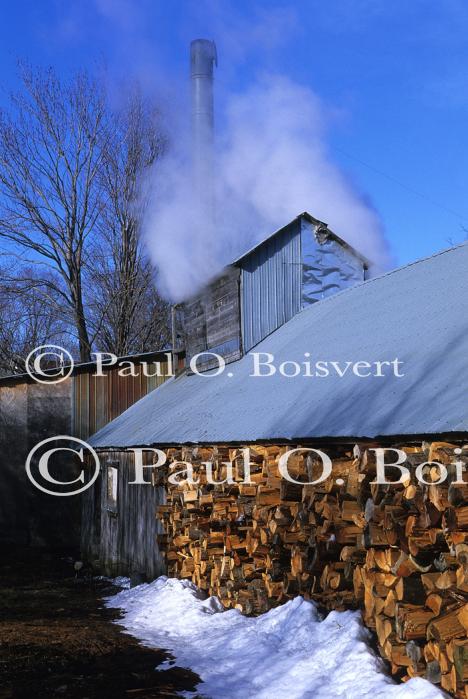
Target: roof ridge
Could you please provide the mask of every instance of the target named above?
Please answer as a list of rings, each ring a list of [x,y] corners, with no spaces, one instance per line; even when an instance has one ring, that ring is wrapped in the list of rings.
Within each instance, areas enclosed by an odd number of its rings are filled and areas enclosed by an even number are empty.
[[[299,315],[316,307],[317,303],[321,305],[325,302],[332,301],[337,298],[380,280],[411,267],[451,252],[463,247],[468,246],[468,240],[467,240],[422,258],[413,261],[400,266],[371,278],[363,281],[341,290],[317,302],[304,307],[294,316],[289,320],[292,320]]]
[[[244,252],[238,255],[226,265],[228,267],[236,265],[254,252],[265,243],[272,239],[280,233],[284,231],[290,226],[301,219],[305,218],[311,223],[316,226],[320,225],[324,226],[328,233],[332,236],[342,245],[349,249],[367,265],[373,264],[365,255],[352,244],[342,238],[329,227],[328,223],[317,218],[305,210],[300,213],[285,224],[275,230],[254,244]]]
[[[403,270],[409,267],[425,262],[429,260],[448,253],[452,252],[457,249],[468,245],[468,238],[467,240],[452,246],[413,261],[402,265],[393,269],[383,273],[371,279],[365,280],[364,284],[390,275]]]

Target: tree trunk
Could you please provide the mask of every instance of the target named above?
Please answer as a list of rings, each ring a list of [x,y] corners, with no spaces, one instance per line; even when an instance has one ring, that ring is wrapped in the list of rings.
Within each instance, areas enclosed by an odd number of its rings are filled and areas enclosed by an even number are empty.
[[[72,300],[74,308],[74,314],[77,336],[79,345],[80,361],[85,362],[91,361],[91,350],[85,315],[84,310],[82,294],[81,279],[79,270],[73,270],[71,277]]]

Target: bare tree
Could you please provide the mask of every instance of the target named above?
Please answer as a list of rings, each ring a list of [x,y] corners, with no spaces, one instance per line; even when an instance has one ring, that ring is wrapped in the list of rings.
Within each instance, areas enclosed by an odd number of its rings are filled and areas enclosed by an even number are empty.
[[[51,342],[62,344],[66,327],[57,317],[54,309],[44,302],[44,296],[48,293],[47,289],[42,288],[42,281],[35,278],[35,271],[31,269],[25,269],[18,276],[28,280],[26,289],[23,282],[15,280],[7,281],[11,276],[11,271],[0,272],[3,282],[0,286],[0,375],[8,375],[25,371],[25,359],[31,350],[38,346]]]
[[[163,152],[165,145],[157,115],[135,90],[130,96],[124,108],[118,111],[111,109],[101,85],[82,73],[67,81],[60,80],[52,70],[37,71],[22,69],[23,90],[11,96],[10,110],[0,112],[0,236],[4,242],[2,255],[10,259],[0,278],[0,371],[20,370],[31,341],[41,345],[56,336],[67,337],[66,347],[76,348],[81,361],[89,361],[92,346],[123,355],[169,345],[169,306],[158,296],[152,269],[140,240],[140,225],[146,204],[142,185],[146,171]]]
[[[169,339],[169,306],[157,295],[153,271],[140,241],[140,225],[146,203],[142,184],[146,171],[163,152],[165,144],[155,111],[142,99],[138,91],[133,91],[124,107],[114,118],[112,136],[108,141],[100,173],[100,179],[106,202],[98,223],[100,238],[99,254],[93,259],[92,284],[94,303],[90,299],[90,307],[94,309],[93,318],[97,341],[102,349],[124,355],[150,348],[167,346]]]
[[[53,70],[39,71],[22,68],[23,91],[11,97],[10,110],[0,112],[0,235],[6,242],[5,252],[36,268],[34,287],[36,294],[40,294],[44,302],[54,305],[65,321],[71,322],[76,334],[81,361],[89,361],[92,341],[89,334],[84,304],[83,286],[85,265],[90,256],[98,221],[103,207],[101,188],[97,186],[104,155],[108,148],[109,130],[105,96],[100,86],[84,74],[79,74],[67,82],[60,80]]]

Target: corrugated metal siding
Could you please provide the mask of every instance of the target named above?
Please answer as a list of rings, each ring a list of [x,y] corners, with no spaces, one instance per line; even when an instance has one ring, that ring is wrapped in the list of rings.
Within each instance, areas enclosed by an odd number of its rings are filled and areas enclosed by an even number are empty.
[[[118,366],[103,370],[104,376],[94,376],[95,371],[74,375],[73,380],[73,435],[85,439],[93,434],[167,379],[169,369],[167,361],[159,360],[162,376],[145,376],[142,364],[135,364],[137,376],[120,376]],[[156,362],[148,362],[146,373],[151,374],[156,373]]]
[[[243,343],[244,352],[248,351],[268,335],[295,315],[301,309],[301,279],[302,275],[300,222],[296,221],[281,233],[266,242],[241,262],[241,284]]]

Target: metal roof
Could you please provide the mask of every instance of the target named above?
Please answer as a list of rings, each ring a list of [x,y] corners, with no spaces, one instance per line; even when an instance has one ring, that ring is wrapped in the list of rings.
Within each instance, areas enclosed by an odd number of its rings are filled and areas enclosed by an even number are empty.
[[[165,356],[166,353],[171,352],[170,348],[157,350],[137,354],[121,356],[117,356],[117,363],[109,364],[104,360],[102,366],[104,370],[117,367],[118,363],[128,361],[141,362]],[[12,374],[0,376],[0,387],[7,386],[19,383],[30,383],[34,381],[33,375],[25,372],[24,373]],[[70,374],[73,376],[77,374],[90,372],[97,368],[97,361],[91,361],[89,362],[74,362],[73,369]],[[44,369],[43,373],[38,377],[41,378],[49,373],[55,376],[56,368]],[[63,365],[64,370],[70,369],[70,364]],[[103,356],[109,353],[102,352]],[[46,346],[54,346],[48,343]]]
[[[367,362],[400,360],[403,377],[359,377],[348,371],[341,378],[333,371],[329,377],[284,376],[252,377],[252,355],[228,365],[223,375],[187,375],[167,381],[98,432],[90,442],[98,448],[197,443],[242,443],[273,440],[300,441],[323,438],[370,438],[397,435],[426,435],[468,432],[468,242],[363,283],[316,303],[302,311],[260,343],[253,351],[273,353],[276,367],[283,361],[304,361],[304,353],[310,352],[310,361],[341,362]]]

